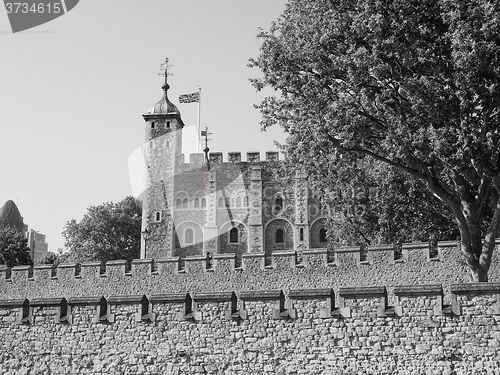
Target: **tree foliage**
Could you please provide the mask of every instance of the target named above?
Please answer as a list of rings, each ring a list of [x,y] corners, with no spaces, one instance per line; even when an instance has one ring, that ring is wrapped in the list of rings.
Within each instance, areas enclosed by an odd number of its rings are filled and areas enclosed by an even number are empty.
[[[292,162],[304,165],[312,183],[321,186],[320,179],[328,179],[343,162],[368,157],[405,172],[424,186],[450,210],[460,233],[462,251],[476,281],[486,281],[497,234],[500,229],[500,53],[500,2],[491,0],[462,1],[446,0],[401,1],[345,0],[320,0],[312,2],[289,0],[285,11],[268,32],[259,34],[263,41],[260,56],[249,63],[262,69],[265,78],[252,81],[258,90],[270,85],[281,95],[266,98],[259,107],[263,115],[263,128],[279,123],[289,135],[284,152]]]
[[[28,246],[28,242],[26,238],[24,238],[23,234],[18,231],[14,228],[8,226],[0,229],[0,263],[11,267],[21,265],[29,265],[33,263],[30,255],[30,250]]]
[[[65,245],[69,252],[67,259],[75,262],[92,261],[104,261],[118,259],[133,259],[139,257],[140,249],[141,223],[141,206],[133,197],[129,196],[117,203],[107,202],[100,205],[88,207],[88,211],[78,223],[74,218],[67,222],[63,231],[63,235],[65,239]]]

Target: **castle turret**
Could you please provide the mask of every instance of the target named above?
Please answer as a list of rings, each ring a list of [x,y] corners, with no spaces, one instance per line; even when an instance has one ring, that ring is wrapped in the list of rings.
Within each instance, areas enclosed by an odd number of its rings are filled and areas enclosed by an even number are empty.
[[[173,230],[172,211],[174,195],[174,178],[176,171],[176,160],[181,157],[182,149],[182,130],[184,126],[179,109],[168,99],[168,91],[170,87],[167,81],[168,73],[168,58],[165,64],[165,81],[162,87],[164,93],[162,99],[142,115],[146,123],[144,152],[147,160],[146,184],[148,190],[143,203],[143,215],[142,228],[143,236],[141,244],[141,258],[160,258],[172,255],[173,243]]]

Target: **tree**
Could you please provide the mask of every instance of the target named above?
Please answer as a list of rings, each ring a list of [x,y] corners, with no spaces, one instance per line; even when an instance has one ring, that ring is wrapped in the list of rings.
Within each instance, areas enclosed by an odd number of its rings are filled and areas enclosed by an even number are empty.
[[[30,254],[30,250],[28,246],[28,242],[26,238],[24,238],[23,234],[19,232],[14,228],[8,226],[0,229],[0,263],[11,267],[21,265],[32,265],[32,260]]]
[[[322,204],[328,208],[330,238],[335,245],[369,244],[367,245],[417,241],[426,241],[433,236],[443,240],[457,239],[458,230],[446,208],[438,202],[433,202],[431,195],[420,182],[406,175],[402,171],[370,158],[363,157],[359,159],[353,158],[350,162],[343,161],[341,168],[336,169],[330,178],[321,178],[314,188],[321,190],[316,194],[322,198]]]
[[[346,159],[370,157],[402,171],[419,181],[450,210],[460,233],[461,249],[475,281],[486,281],[497,236],[500,229],[500,32],[500,2],[491,0],[460,1],[448,0],[383,0],[320,0],[312,2],[289,0],[285,11],[268,32],[260,32],[263,42],[259,59],[250,61],[250,65],[259,67],[265,76],[252,82],[258,90],[268,85],[281,95],[267,97],[259,106],[263,115],[262,128],[279,123],[289,135],[284,153],[294,162],[302,164],[313,182],[329,175]]]
[[[79,223],[74,219],[67,222],[63,231],[66,247],[69,251],[68,260],[79,262],[88,261],[102,261],[118,259],[130,259],[138,258],[140,253],[141,219],[141,206],[133,197],[129,196],[117,203],[107,202],[97,206],[89,206],[88,211]]]

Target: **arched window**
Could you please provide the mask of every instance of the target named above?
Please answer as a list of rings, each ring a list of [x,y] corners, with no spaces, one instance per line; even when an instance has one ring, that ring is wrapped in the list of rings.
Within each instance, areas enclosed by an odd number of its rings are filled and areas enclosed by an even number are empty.
[[[235,227],[234,227],[230,230],[229,235],[229,242],[232,243],[238,243],[239,241],[239,233],[237,228]]]
[[[304,229],[302,228],[300,228],[299,233],[299,239],[300,241],[304,241]]]
[[[230,205],[230,198],[228,197],[225,198],[225,203],[226,207],[229,207]]]
[[[222,197],[219,197],[218,200],[218,207],[223,207],[224,205],[224,201]]]
[[[248,196],[245,196],[244,199],[244,206],[247,207],[249,206],[249,200]]]
[[[153,122],[155,121],[151,122],[151,129],[154,129],[155,127],[155,122]]]
[[[199,198],[195,198],[194,201],[194,206],[195,208],[199,208],[199,202],[200,204],[199,200],[200,202]]]
[[[206,208],[206,198],[202,198],[201,201],[201,208]]]
[[[275,200],[275,208],[276,212],[280,212],[283,208],[283,200],[281,196],[277,196]]]
[[[327,232],[326,228],[322,227],[324,228],[320,228],[319,233],[319,242],[327,242]]]
[[[184,237],[184,243],[187,244],[193,244],[194,242],[194,234],[193,229],[189,228],[185,230]]]
[[[181,208],[182,204],[182,200],[179,198],[177,198],[176,203],[176,208]]]
[[[169,129],[170,129],[170,121],[167,121],[166,124],[166,128]]]
[[[236,207],[241,207],[241,197],[237,197],[236,200]]]
[[[277,244],[280,243],[284,243],[284,233],[283,229],[280,228],[276,230],[275,237],[275,241]]]
[[[182,201],[182,208],[188,208],[188,199],[186,198],[185,197]]]
[[[155,220],[156,222],[160,222],[161,220],[161,211],[156,211],[155,214]]]

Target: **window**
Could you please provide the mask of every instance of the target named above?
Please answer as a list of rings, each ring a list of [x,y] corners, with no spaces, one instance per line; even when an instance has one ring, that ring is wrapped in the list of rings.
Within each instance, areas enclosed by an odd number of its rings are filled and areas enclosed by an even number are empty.
[[[185,197],[182,201],[182,208],[188,208],[188,199],[186,198]]]
[[[236,207],[241,207],[241,197],[237,197],[236,200]]]
[[[275,242],[278,244],[284,243],[284,234],[283,229],[280,228],[276,230],[275,237]]]
[[[166,128],[169,129],[170,129],[170,121],[167,121],[166,124]]]
[[[200,202],[199,198],[195,198],[194,201],[194,206],[195,208],[199,208],[199,200]]]
[[[206,198],[202,198],[201,201],[201,208],[206,208]]]
[[[304,241],[304,229],[302,228],[300,228],[299,233],[299,239],[300,241]]]
[[[218,207],[223,207],[224,205],[224,201],[222,197],[219,197],[218,200]]]
[[[155,122],[153,122],[155,121],[151,122],[151,129],[155,129]]]
[[[182,205],[182,201],[179,197],[176,201],[176,208],[181,208]]]
[[[234,227],[230,230],[229,235],[229,243],[238,243],[239,241],[239,233],[237,228],[235,227]]]
[[[275,200],[275,208],[276,212],[280,212],[282,210],[283,206],[283,200],[281,196],[278,196]]]
[[[162,220],[162,212],[160,211],[155,211],[154,214],[154,221],[157,222],[161,222]]]
[[[230,205],[230,198],[228,197],[225,198],[225,203],[226,207],[229,207]]]
[[[187,228],[184,234],[184,243],[187,244],[193,244],[194,242],[194,234],[193,229],[189,228]]]
[[[327,242],[327,231],[324,227],[319,230],[319,242]]]
[[[165,148],[169,148],[170,144],[168,140],[166,140],[165,143]]]
[[[244,203],[245,207],[248,207],[249,205],[249,200],[248,196],[245,196],[244,199]]]

